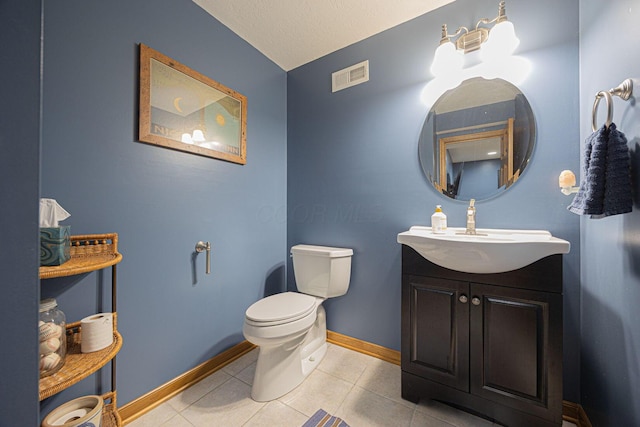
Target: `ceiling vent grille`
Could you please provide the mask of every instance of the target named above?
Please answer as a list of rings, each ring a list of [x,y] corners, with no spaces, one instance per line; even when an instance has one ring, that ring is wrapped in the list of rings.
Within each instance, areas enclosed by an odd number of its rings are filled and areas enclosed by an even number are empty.
[[[332,73],[332,92],[334,92],[359,84],[369,81],[369,61],[367,60],[362,62]]]

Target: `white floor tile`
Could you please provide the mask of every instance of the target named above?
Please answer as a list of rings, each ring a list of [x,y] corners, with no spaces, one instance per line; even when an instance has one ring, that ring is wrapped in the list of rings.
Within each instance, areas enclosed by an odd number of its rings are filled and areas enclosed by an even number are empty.
[[[378,359],[372,358],[366,369],[360,377],[356,384],[358,386],[409,407],[414,408],[415,404],[401,398],[401,370],[400,366]]]
[[[242,356],[231,363],[223,367],[221,370],[229,374],[229,375],[236,376],[239,372],[243,370],[248,366],[257,361],[259,350],[260,349],[256,348],[247,353]]]
[[[337,411],[333,415],[340,417],[351,427],[410,427],[414,409],[385,398],[377,394],[359,387],[355,386]]]
[[[342,379],[350,383],[355,384],[365,370],[372,357],[335,345],[329,344],[327,352],[324,358],[319,365],[317,369]]]
[[[179,413],[167,403],[165,402],[127,425],[129,427],[156,427],[161,425],[175,416]]]
[[[427,413],[415,410],[413,416],[410,426],[413,427],[456,427],[454,425],[430,416]]]
[[[219,370],[205,378],[199,382],[170,399],[167,403],[177,411],[179,412],[195,402],[211,391],[215,389],[223,384],[232,377],[228,374],[220,370]]]
[[[295,409],[309,417],[315,413],[319,408],[331,413],[336,410],[343,401],[354,385],[317,369],[308,376],[302,384],[295,389],[277,400]]]
[[[193,424],[192,424],[179,414],[177,414],[172,418],[167,421],[160,426],[162,427],[194,427]]]
[[[255,414],[243,427],[300,427],[307,421],[308,417],[292,408],[276,400],[268,403]]]
[[[250,393],[251,387],[235,378],[232,378],[185,409],[180,414],[196,427],[200,427],[223,426],[228,427],[241,426],[245,423],[262,408],[266,404],[253,401],[250,397]]]
[[[254,380],[255,373],[256,367],[256,362],[252,363],[235,375],[236,378],[244,382],[249,385],[252,385]]]

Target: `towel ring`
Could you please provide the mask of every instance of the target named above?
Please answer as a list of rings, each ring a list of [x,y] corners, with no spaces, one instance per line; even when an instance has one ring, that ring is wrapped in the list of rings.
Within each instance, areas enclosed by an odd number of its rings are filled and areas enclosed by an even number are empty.
[[[599,91],[596,95],[592,111],[592,129],[594,132],[598,130],[597,121],[597,111],[600,99],[604,97],[607,105],[607,118],[605,124],[607,128],[611,125],[613,116],[613,107],[612,96],[610,92],[606,91]]]

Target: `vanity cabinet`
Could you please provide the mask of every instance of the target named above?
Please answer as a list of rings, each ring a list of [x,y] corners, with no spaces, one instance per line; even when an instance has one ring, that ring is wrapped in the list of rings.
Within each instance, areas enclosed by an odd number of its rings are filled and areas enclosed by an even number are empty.
[[[438,400],[464,409],[513,427],[562,426],[562,255],[552,255],[516,271],[494,274],[473,274],[454,271],[433,264],[409,247],[402,245],[402,341],[401,345],[402,397],[413,402],[423,398]]]
[[[81,353],[81,321],[66,324],[67,343],[66,362],[59,371],[49,376],[39,379],[39,399],[41,400],[54,395],[89,376],[111,362],[111,391],[102,395],[104,402],[102,417],[102,427],[118,427],[122,425],[122,420],[117,409],[116,376],[116,369],[115,358],[122,345],[122,337],[117,329],[116,290],[117,286],[116,265],[123,259],[117,248],[118,238],[117,233],[71,236],[70,260],[59,266],[39,267],[39,279],[47,279],[77,275],[111,267],[111,294],[113,317],[113,343],[104,349],[89,353]]]

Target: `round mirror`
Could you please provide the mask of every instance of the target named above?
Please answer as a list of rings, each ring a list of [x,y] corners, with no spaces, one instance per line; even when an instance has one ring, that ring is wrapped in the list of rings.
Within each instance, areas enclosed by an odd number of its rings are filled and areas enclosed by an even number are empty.
[[[522,174],[530,159],[535,144],[536,134],[534,114],[527,100],[517,87],[502,79],[487,80],[480,77],[464,80],[458,87],[446,91],[434,104],[426,117],[419,140],[419,157],[421,166],[427,178],[439,193],[454,199],[465,200],[473,199],[482,200],[499,194],[514,184]]]

